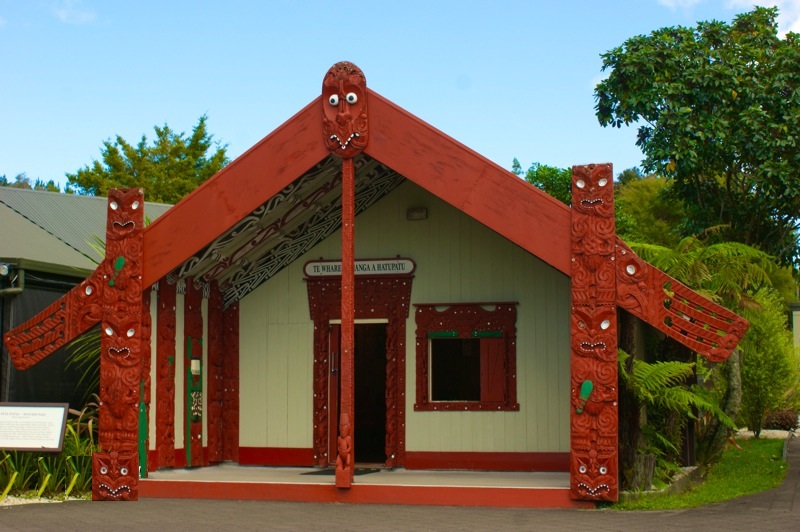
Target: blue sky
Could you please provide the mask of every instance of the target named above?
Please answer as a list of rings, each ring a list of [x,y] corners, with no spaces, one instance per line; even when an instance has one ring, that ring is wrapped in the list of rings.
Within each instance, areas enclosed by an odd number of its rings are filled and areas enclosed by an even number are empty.
[[[101,156],[102,142],[119,135],[131,142],[154,135],[153,126],[167,124],[176,131],[190,132],[200,116],[207,113],[209,130],[234,159],[319,95],[323,75],[336,61],[351,60],[364,71],[370,88],[507,169],[516,156],[525,168],[533,161],[560,167],[612,161],[616,173],[640,163],[642,156],[635,144],[635,129],[600,128],[594,114],[593,86],[602,78],[600,54],[623,43],[628,37],[672,25],[692,26],[699,20],[715,19],[730,22],[736,14],[750,10],[754,2],[735,0],[514,1],[424,0],[353,2],[340,1],[240,0],[213,1],[0,0],[0,173],[10,180],[19,173],[64,184],[66,173],[73,173]],[[800,30],[800,0],[754,3],[781,6],[780,31]]]

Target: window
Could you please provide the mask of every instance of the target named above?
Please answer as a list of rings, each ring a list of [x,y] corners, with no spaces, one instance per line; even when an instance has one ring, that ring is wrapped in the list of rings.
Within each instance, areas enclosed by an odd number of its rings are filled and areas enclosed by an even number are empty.
[[[516,339],[515,335],[516,303],[473,303],[475,304],[416,305],[417,341],[417,393],[415,410],[519,410],[516,400]]]

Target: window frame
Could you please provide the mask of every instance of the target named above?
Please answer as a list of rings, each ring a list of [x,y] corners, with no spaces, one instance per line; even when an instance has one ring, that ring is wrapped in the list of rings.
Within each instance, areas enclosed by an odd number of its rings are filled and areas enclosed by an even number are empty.
[[[415,411],[516,411],[520,409],[516,395],[516,306],[517,302],[504,302],[502,303],[459,303],[437,304],[415,304],[416,338],[416,401],[414,407]],[[503,380],[503,400],[453,401],[431,401],[431,340],[437,338],[451,338],[466,339],[475,338],[493,341],[496,346],[499,339],[502,343],[502,362],[505,373]]]

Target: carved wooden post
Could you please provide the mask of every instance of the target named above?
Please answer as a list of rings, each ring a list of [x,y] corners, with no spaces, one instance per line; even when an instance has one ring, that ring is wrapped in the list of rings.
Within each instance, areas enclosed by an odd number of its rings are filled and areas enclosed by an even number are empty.
[[[570,475],[571,496],[576,499],[617,501],[618,495],[617,326],[615,248],[615,228],[612,173],[611,164],[573,167],[571,247],[572,251],[571,326],[571,455]]]
[[[173,467],[175,463],[175,436],[174,432],[176,351],[175,347],[176,335],[176,282],[170,282],[169,276],[160,280],[157,298],[157,345],[156,362],[157,366],[156,399],[156,445],[158,461],[157,467]]]
[[[138,453],[139,401],[143,367],[141,343],[143,339],[142,261],[144,217],[143,189],[111,189],[109,193],[106,244],[106,259],[98,269],[102,274],[102,294],[100,375],[99,444],[102,450],[93,454],[92,500],[138,500]]]
[[[354,185],[355,177],[353,158],[363,150],[368,140],[366,80],[362,71],[350,62],[340,62],[331,67],[323,80],[322,93],[324,141],[330,152],[342,158],[342,233],[341,360],[340,420],[336,477],[336,487],[347,488],[351,486],[354,474],[353,427],[354,407],[353,400],[354,296]]]

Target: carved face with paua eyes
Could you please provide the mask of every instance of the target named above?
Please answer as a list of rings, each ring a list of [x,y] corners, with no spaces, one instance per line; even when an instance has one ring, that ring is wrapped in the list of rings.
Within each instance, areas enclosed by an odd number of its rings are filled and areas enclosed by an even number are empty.
[[[129,501],[138,500],[138,455],[134,452],[95,452],[92,456],[92,500]]]
[[[603,217],[613,217],[614,213],[613,200],[613,180],[610,165],[589,165],[576,168],[573,177],[573,187],[572,208],[583,214],[591,214]]]
[[[120,239],[126,237],[134,232],[144,230],[141,221],[143,218],[142,212],[143,207],[142,203],[143,193],[142,189],[138,188],[132,188],[130,189],[113,189],[109,190],[108,203],[108,229],[107,234],[109,239]]]
[[[573,452],[572,474],[578,481],[575,488],[580,498],[599,500],[614,500],[617,487],[616,476],[616,461],[612,454],[591,450],[587,453],[579,455]]]
[[[357,66],[348,62],[339,62],[331,67],[324,77],[322,91],[323,119],[324,140],[329,151],[343,158],[352,158],[363,150],[368,140],[367,102],[366,81],[364,74]]]

